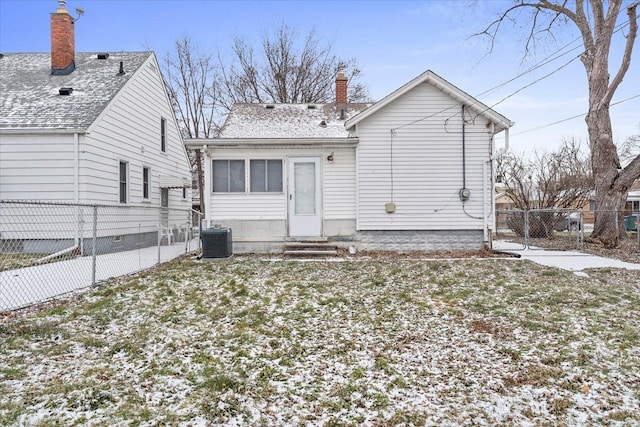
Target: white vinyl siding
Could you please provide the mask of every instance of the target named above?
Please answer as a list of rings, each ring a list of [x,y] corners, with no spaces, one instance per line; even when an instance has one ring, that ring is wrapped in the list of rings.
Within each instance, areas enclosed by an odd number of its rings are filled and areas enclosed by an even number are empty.
[[[316,156],[320,158],[322,182],[320,187],[323,192],[322,199],[323,204],[322,209],[324,219],[355,219],[355,148],[315,148],[311,147],[307,149],[301,148],[290,149],[282,148],[252,148],[249,155],[246,150],[231,148],[215,148],[211,151],[216,159],[225,160],[236,159],[248,162],[252,159],[262,159],[283,160],[283,193],[273,192],[223,193],[211,192],[211,204],[208,211],[214,223],[223,223],[227,220],[287,220],[287,193],[285,189],[289,178],[286,172],[286,167],[289,157]],[[334,151],[334,162],[328,162],[326,158]]]
[[[118,202],[118,168],[114,166],[114,159],[126,159],[129,163],[129,204],[138,205],[144,201],[145,205],[160,206],[159,176],[166,175],[179,177],[191,181],[190,165],[176,124],[173,119],[165,119],[166,155],[161,151],[161,119],[173,116],[160,76],[150,65],[154,58],[150,58],[127,83],[93,125],[89,128],[89,134],[81,137],[80,169],[81,173],[81,201],[111,204]],[[190,197],[183,199],[181,189],[171,189],[170,194],[170,207],[175,208],[187,209],[191,207]],[[149,186],[149,200],[143,197],[143,175],[132,171],[141,171],[144,166],[150,164],[154,167],[150,169]]]
[[[463,185],[461,105],[446,94],[424,83],[358,124],[358,169],[359,201],[358,227],[362,230],[407,230],[482,229],[483,201],[491,207],[490,176],[484,188],[488,193],[483,195],[483,165],[489,158],[491,138],[486,119],[468,114],[465,132],[466,158],[466,186],[471,192],[471,198],[463,205],[458,194]],[[391,214],[385,212],[385,204],[392,201],[396,204],[396,212]],[[392,137],[391,129],[396,129]]]
[[[37,200],[74,202],[74,138],[73,134],[59,135],[15,135],[1,134],[0,139],[0,199],[9,200]]]

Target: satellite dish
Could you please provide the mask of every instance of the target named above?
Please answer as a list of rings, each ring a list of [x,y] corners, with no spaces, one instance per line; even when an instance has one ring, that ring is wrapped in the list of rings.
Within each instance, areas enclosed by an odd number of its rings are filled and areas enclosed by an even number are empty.
[[[80,7],[76,7],[75,10],[78,16],[74,19],[74,23],[79,20],[80,17],[84,15],[84,8]]]

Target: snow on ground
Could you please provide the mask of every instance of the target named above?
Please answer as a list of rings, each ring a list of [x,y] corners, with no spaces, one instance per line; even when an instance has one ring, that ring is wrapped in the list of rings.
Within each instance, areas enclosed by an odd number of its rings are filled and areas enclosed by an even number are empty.
[[[589,278],[519,260],[495,259],[442,260],[362,259],[341,262],[265,260],[255,257],[240,257],[209,263],[183,259],[137,276],[120,279],[61,304],[0,320],[0,425],[72,425],[268,425],[413,425],[446,426],[469,425],[596,425],[631,426],[640,423],[640,272],[614,269],[589,270]]]
[[[126,251],[97,255],[95,262],[95,279],[93,275],[93,256],[74,257],[65,260],[29,267],[0,271],[0,311],[20,309],[27,306],[81,290],[91,286],[94,282],[98,283],[116,277],[134,273],[150,268],[160,263],[170,261],[191,251],[198,247],[198,241],[194,239],[190,241],[176,243],[166,246],[155,246]]]

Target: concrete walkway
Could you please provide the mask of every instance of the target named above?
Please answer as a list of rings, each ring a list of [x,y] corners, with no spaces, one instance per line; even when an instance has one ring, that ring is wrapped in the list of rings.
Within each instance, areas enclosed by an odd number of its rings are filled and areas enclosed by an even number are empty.
[[[585,275],[583,270],[593,268],[619,268],[633,270],[640,270],[640,264],[625,262],[618,260],[575,251],[562,251],[546,250],[542,248],[534,247],[526,249],[522,249],[522,244],[505,241],[499,241],[497,246],[504,252],[519,256],[522,259],[530,260],[539,264],[575,272],[581,272]]]
[[[567,270],[577,272],[592,268],[617,268],[633,270],[640,270],[640,264],[630,263],[614,259],[573,251],[555,251],[536,249],[529,249],[512,253],[520,255],[522,259],[526,259],[543,265]]]
[[[13,310],[25,307],[84,289],[92,285],[92,275],[93,265],[91,256],[84,256],[46,264],[0,272],[0,311]],[[178,242],[168,246],[156,246],[127,251],[105,254],[96,256],[96,283],[113,278],[135,273],[152,267],[160,263],[169,261],[198,248],[198,240],[194,239],[187,242]]]

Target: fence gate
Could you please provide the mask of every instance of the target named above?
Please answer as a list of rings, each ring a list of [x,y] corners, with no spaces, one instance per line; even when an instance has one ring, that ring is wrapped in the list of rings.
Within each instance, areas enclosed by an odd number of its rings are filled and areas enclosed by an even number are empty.
[[[581,210],[573,209],[543,209],[515,210],[497,210],[496,215],[496,231],[493,236],[493,250],[510,250],[514,251],[528,249],[574,250],[581,249],[584,236],[584,218]]]
[[[493,235],[492,244],[494,250],[522,250],[526,249],[526,231],[527,227],[526,222],[527,216],[525,211],[521,210],[498,210],[496,213],[496,224],[495,231]]]

